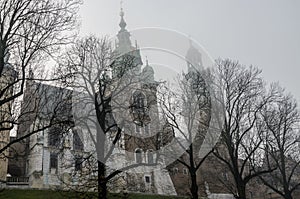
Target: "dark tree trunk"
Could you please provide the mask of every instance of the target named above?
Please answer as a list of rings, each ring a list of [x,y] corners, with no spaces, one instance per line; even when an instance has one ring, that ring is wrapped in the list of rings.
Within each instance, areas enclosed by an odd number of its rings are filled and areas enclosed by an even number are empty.
[[[192,196],[192,199],[198,199],[198,191],[197,178],[195,169],[191,169],[190,173],[191,179],[191,188],[190,188]]]
[[[100,161],[98,161],[98,199],[107,199],[107,182],[105,176],[105,168],[106,170],[105,164],[104,164]]]
[[[288,193],[287,191],[284,197],[286,199],[293,199],[292,194],[289,190]]]
[[[198,199],[198,193],[197,176],[197,170],[195,166],[194,159],[193,144],[192,143],[189,147],[189,159],[190,165],[189,169],[191,180],[191,185],[190,190],[192,195],[192,199]]]
[[[246,199],[246,185],[243,183],[241,182],[237,184],[238,191],[238,195],[237,199]]]

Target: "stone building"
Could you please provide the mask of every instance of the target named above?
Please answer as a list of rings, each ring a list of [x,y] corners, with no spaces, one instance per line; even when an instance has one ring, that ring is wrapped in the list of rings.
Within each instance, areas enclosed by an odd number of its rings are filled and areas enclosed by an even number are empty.
[[[6,56],[4,61],[5,63],[0,79],[0,88],[1,92],[0,97],[0,122],[0,150],[4,147],[9,143],[10,139],[10,132],[12,124],[12,100],[8,101],[9,102],[5,102],[3,101],[13,95],[13,84],[11,84],[14,80],[16,77],[16,73],[12,66],[8,63],[9,59],[9,51],[8,53],[7,51]],[[7,155],[8,157],[8,150],[3,151],[5,152],[0,153],[0,185],[1,187],[1,183],[6,181],[8,162]]]
[[[21,118],[17,134],[17,138],[39,129],[39,131],[21,142],[14,145],[8,171],[14,177],[29,177],[29,188],[39,188],[43,189],[54,188],[68,189],[70,184],[75,188],[82,184],[87,186],[87,191],[95,190],[95,184],[91,184],[96,176],[89,171],[96,167],[96,161],[90,168],[83,160],[87,157],[92,156],[97,160],[95,146],[89,134],[89,130],[95,134],[96,129],[92,127],[88,129],[76,124],[74,110],[74,91],[36,82],[27,82],[21,112],[27,112],[26,117]],[[128,101],[130,123],[122,129],[123,133],[106,163],[109,169],[118,166],[124,167],[136,164],[147,164],[149,165],[138,166],[123,172],[117,176],[110,186],[111,191],[121,191],[125,189],[130,192],[136,192],[173,195],[189,195],[190,189],[189,171],[181,164],[176,161],[168,166],[166,166],[163,158],[155,152],[163,145],[173,139],[172,131],[167,131],[168,127],[161,124],[162,118],[159,118],[157,103],[157,90],[158,84],[154,79],[154,71],[147,61],[143,63],[140,51],[137,46],[133,46],[130,39],[130,33],[126,28],[127,24],[124,19],[124,12],[121,11],[120,29],[117,35],[118,40],[115,51],[119,56],[128,55],[133,56],[135,67],[131,77],[136,81],[126,91],[131,95]],[[232,198],[227,186],[232,186],[234,182],[230,173],[223,164],[211,154],[197,172],[197,180],[199,188],[199,196],[213,198]],[[203,68],[201,53],[191,44],[186,56],[188,72],[193,72],[195,64]],[[249,198],[267,198],[254,192],[258,189],[260,193],[267,192],[267,189],[257,182],[253,182],[253,188],[248,190]],[[0,160],[0,173],[0,180],[6,176],[7,163]],[[48,128],[42,129],[48,125],[51,119],[55,119],[59,124],[60,120],[64,125],[52,125]],[[113,70],[111,76],[118,76],[118,70]],[[167,128],[159,129],[157,124]]]
[[[36,82],[27,82],[21,112],[27,112],[26,117],[20,119],[17,138],[35,131],[38,131],[20,143],[14,145],[13,158],[10,162],[9,173],[15,177],[29,177],[29,188],[49,188],[58,187],[67,189],[66,185],[79,186],[82,182],[87,187],[95,178],[95,173],[84,174],[97,165],[94,160],[92,167],[88,168],[89,163],[82,161],[92,155],[96,161],[97,154],[93,140],[97,130],[93,126],[86,128],[76,123],[77,112],[80,108],[76,102],[74,91]],[[130,191],[172,195],[176,195],[175,188],[168,172],[165,168],[164,162],[155,154],[162,142],[168,142],[162,137],[162,133],[155,124],[160,123],[156,99],[156,91],[158,84],[154,79],[154,69],[147,63],[143,65],[139,49],[131,45],[130,34],[126,29],[123,10],[121,13],[120,31],[117,36],[118,42],[115,51],[120,57],[129,55],[133,57],[135,65],[132,76],[136,82],[128,88],[129,98],[124,100],[129,104],[129,116],[131,122],[122,129],[123,133],[106,163],[109,168],[113,168],[117,165],[123,167],[133,165],[144,164],[127,170],[117,176],[112,187],[113,191],[120,191],[126,189]],[[47,127],[53,119],[59,124]],[[112,71],[112,76],[118,76],[118,69]],[[87,191],[95,190],[88,187]],[[96,188],[95,184],[90,186]],[[59,125],[60,121],[64,125]]]

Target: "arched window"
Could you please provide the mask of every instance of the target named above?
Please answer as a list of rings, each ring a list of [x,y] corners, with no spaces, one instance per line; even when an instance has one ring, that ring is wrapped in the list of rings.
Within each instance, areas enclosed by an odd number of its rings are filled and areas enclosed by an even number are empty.
[[[57,169],[58,167],[58,154],[56,153],[50,153],[50,169]]]
[[[148,163],[151,164],[155,163],[154,162],[153,151],[151,150],[149,150],[147,154]]]
[[[75,129],[73,131],[73,148],[74,150],[78,150],[82,151],[84,150],[84,146],[80,136],[79,133],[79,131]],[[81,131],[80,133],[82,133]]]
[[[135,124],[136,132],[136,133],[140,134],[141,132],[141,127],[137,124]]]
[[[81,171],[82,169],[83,162],[83,158],[80,156],[76,156],[75,159],[75,171]]]
[[[136,163],[142,163],[142,150],[140,149],[136,149],[135,151],[135,155]]]
[[[183,168],[183,174],[187,175],[188,174],[188,170],[185,168]]]
[[[150,134],[150,126],[149,125],[151,124],[145,124],[144,130],[145,128],[145,134],[148,135]]]
[[[133,94],[133,107],[138,110],[143,110],[145,108],[146,102],[146,98],[144,94],[140,91],[135,91]]]
[[[48,146],[53,147],[59,147],[61,145],[61,141],[62,135],[63,133],[61,128],[54,126],[50,128],[48,135]]]
[[[178,168],[177,167],[173,169],[173,173],[176,174],[178,174]]]

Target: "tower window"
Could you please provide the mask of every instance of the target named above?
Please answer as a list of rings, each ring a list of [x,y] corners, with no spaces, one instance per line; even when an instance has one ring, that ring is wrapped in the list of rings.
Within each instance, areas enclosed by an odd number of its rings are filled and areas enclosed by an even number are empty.
[[[223,177],[225,181],[228,181],[228,176],[227,172],[223,172]]]
[[[138,110],[143,110],[145,106],[145,96],[141,91],[137,91],[133,93],[133,104],[134,108],[136,108]]]
[[[150,134],[150,128],[149,124],[147,125],[145,125],[145,134],[148,135]]]
[[[151,177],[149,176],[145,176],[145,182],[147,183],[151,183]]]
[[[141,127],[137,124],[135,124],[136,129],[136,133],[140,134],[141,132]]]
[[[188,174],[188,170],[185,168],[183,168],[183,174],[187,175]]]
[[[154,163],[153,152],[152,150],[149,150],[147,156],[148,162],[149,164],[153,164]]]
[[[48,135],[48,145],[52,147],[57,147],[61,144],[61,140],[62,132],[60,128],[58,127],[52,127],[49,132]]]
[[[79,134],[78,130],[75,130],[74,128],[73,133],[73,146],[74,150],[78,150],[82,151],[84,150],[84,146],[82,141],[79,135]]]
[[[75,171],[81,171],[82,169],[82,164],[83,160],[82,157],[76,157],[75,160]]]
[[[51,153],[50,156],[50,168],[55,169],[59,168],[58,167],[58,157],[57,153]]]
[[[144,93],[140,91],[135,91],[133,94],[131,108],[131,112],[133,117],[133,121],[141,126],[144,126],[145,122],[150,120],[149,113],[149,111],[147,107],[146,97]]]
[[[174,174],[177,174],[178,172],[178,168],[174,168],[173,171]]]
[[[142,150],[141,149],[138,149],[135,151],[136,163],[142,163]]]

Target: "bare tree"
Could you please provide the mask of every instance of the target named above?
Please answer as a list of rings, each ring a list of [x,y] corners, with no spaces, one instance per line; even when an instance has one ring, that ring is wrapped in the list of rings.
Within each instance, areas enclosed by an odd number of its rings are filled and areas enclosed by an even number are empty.
[[[300,181],[300,174],[299,143],[299,113],[296,101],[290,94],[286,94],[280,87],[276,86],[280,94],[275,101],[262,109],[262,118],[265,130],[267,131],[266,136],[265,157],[263,167],[268,169],[276,167],[277,169],[271,173],[260,176],[260,178],[263,182],[266,185],[276,193],[287,199],[296,198],[292,195],[300,186],[299,179]]]
[[[27,0],[23,1],[19,0],[3,0],[0,5],[1,10],[0,14],[0,75],[2,78],[5,67],[9,62],[11,66],[17,73],[17,77],[11,83],[1,90],[1,98],[7,89],[9,90],[17,85],[14,94],[1,100],[0,103],[2,105],[15,99],[23,94],[25,83],[25,79],[28,78],[28,66],[33,68],[36,66],[43,63],[47,57],[54,55],[62,45],[68,43],[73,36],[69,32],[74,28],[77,8],[79,1],[63,0],[65,1],[41,0]]]
[[[4,0],[0,2],[0,82],[0,107],[2,111],[1,116],[0,133],[3,140],[0,146],[0,154],[7,156],[7,149],[12,145],[33,134],[31,133],[17,139],[11,142],[9,140],[9,133],[16,125],[20,124],[20,109],[20,102],[26,85],[26,81],[32,79],[33,77],[31,72],[35,69],[41,70],[49,58],[55,58],[61,46],[70,42],[74,35],[72,31],[76,24],[77,9],[80,2],[76,0],[64,0],[60,1],[48,0]],[[40,82],[42,80],[48,81],[43,77],[39,77]],[[25,117],[23,112],[21,114]]]
[[[207,143],[208,133],[208,129],[211,118],[211,98],[208,83],[205,78],[207,71],[190,70],[187,74],[183,74],[177,77],[178,85],[180,85],[177,89],[173,89],[168,85],[162,85],[160,94],[160,104],[163,117],[166,119],[167,127],[172,129],[174,137],[171,137],[175,143],[173,147],[165,152],[165,155],[187,168],[191,184],[190,187],[190,191],[192,198],[198,198],[198,179],[197,177],[199,168],[205,160],[213,151],[212,140]]]
[[[123,127],[127,121],[116,121],[113,112],[122,112],[122,110],[132,109],[115,99],[124,94],[124,92],[130,92],[130,88],[138,82],[136,76],[137,58],[132,54],[118,55],[113,50],[111,43],[106,37],[99,39],[93,36],[89,36],[78,40],[68,53],[67,51],[65,66],[64,70],[57,71],[63,74],[71,74],[66,76],[65,83],[73,89],[73,108],[81,113],[74,113],[75,126],[82,128],[85,134],[91,142],[94,147],[91,151],[82,158],[82,163],[85,165],[80,174],[83,183],[72,187],[83,192],[88,191],[98,191],[98,198],[107,198],[108,184],[112,179],[124,171],[143,165],[150,165],[146,163],[139,163],[127,165],[122,165],[116,169],[109,169],[108,163],[113,156],[114,151],[126,137],[123,132]],[[125,120],[130,118],[123,117]]]
[[[221,96],[222,104],[224,104],[224,119],[223,126],[219,143],[214,152],[214,155],[227,166],[233,177],[236,186],[230,188],[230,190],[237,199],[246,199],[246,187],[250,180],[263,174],[271,172],[274,169],[270,168],[260,170],[254,170],[251,168],[259,166],[259,158],[261,153],[260,147],[262,147],[263,141],[260,136],[261,132],[256,129],[258,119],[260,112],[272,98],[274,93],[271,89],[270,93],[265,91],[263,79],[260,76],[261,71],[253,66],[247,68],[234,61],[228,60],[218,60],[215,75],[215,81],[217,82],[218,90]]]

